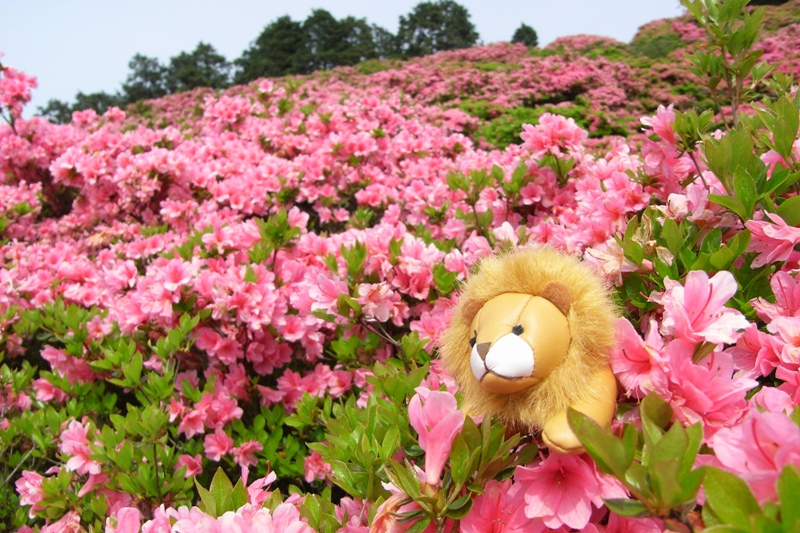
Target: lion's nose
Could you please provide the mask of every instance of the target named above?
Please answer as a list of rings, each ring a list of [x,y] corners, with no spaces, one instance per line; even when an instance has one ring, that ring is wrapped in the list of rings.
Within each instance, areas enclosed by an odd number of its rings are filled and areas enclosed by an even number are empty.
[[[476,348],[478,354],[482,360],[485,360],[486,354],[488,353],[491,346],[491,342],[485,342],[477,345]]]

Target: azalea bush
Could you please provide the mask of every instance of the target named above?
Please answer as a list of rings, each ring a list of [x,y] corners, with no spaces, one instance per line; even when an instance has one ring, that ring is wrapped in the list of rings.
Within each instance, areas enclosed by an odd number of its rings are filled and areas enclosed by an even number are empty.
[[[381,69],[341,69],[311,76],[259,82],[218,93],[201,89],[98,114],[78,111],[66,126],[21,116],[36,79],[0,65],[0,258],[0,529],[7,531],[314,531],[329,532],[404,531],[792,531],[797,528],[800,485],[799,353],[800,98],[793,77],[800,69],[789,40],[797,24],[786,24],[759,42],[763,11],[750,12],[743,1],[685,0],[694,22],[682,19],[670,27],[685,41],[704,45],[670,52],[704,101],[696,108],[638,99],[635,60],[615,44],[588,36],[562,40],[546,54],[504,44],[443,53]],[[569,420],[588,452],[577,456],[550,453],[537,434],[514,435],[492,418],[474,419],[460,411],[458,389],[436,360],[437,343],[448,322],[459,285],[482,256],[541,243],[581,256],[609,281],[623,315],[616,324],[618,346],[609,356],[622,391],[612,428],[600,428],[577,412]],[[598,134],[603,120],[618,127],[616,136]]]

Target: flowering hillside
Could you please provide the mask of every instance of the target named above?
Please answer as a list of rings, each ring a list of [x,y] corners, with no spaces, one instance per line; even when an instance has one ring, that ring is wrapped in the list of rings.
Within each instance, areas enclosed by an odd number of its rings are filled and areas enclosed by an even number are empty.
[[[0,262],[0,531],[192,532],[197,531],[383,532],[650,531],[794,531],[800,506],[800,287],[799,96],[791,77],[800,74],[798,0],[768,11],[763,39],[757,39],[763,11],[741,11],[741,2],[686,1],[690,16],[645,27],[631,46],[584,35],[557,41],[542,51],[508,43],[443,53],[404,63],[372,62],[304,77],[266,80],[224,91],[197,90],[106,112],[77,112],[67,126],[21,117],[36,79],[3,65],[0,90]],[[610,364],[621,387],[616,419],[607,431],[574,414],[573,428],[589,453],[566,456],[546,450],[539,435],[513,435],[494,419],[474,420],[459,410],[458,391],[435,357],[460,284],[481,258],[495,252],[544,243],[581,257],[607,279],[621,310]],[[664,58],[635,54],[655,42],[677,44]]]

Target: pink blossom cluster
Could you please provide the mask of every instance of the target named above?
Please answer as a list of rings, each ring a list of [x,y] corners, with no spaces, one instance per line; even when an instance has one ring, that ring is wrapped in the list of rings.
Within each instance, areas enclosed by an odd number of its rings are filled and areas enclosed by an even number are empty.
[[[355,396],[363,407],[371,389],[362,366],[390,357],[397,349],[390,341],[368,350],[371,339],[415,332],[432,353],[454,303],[436,275],[462,281],[480,258],[506,246],[546,243],[582,255],[616,284],[631,272],[652,273],[653,263],[630,261],[617,240],[633,217],[652,204],[666,219],[725,229],[730,236],[744,229],[708,197],[725,189],[701,163],[703,179],[684,184],[696,169],[690,155],[678,149],[673,106],[663,105],[640,122],[653,137],[631,142],[616,137],[594,147],[576,121],[549,112],[521,130],[522,144],[494,151],[475,144],[470,135],[478,121],[454,107],[465,100],[481,100],[506,108],[527,102],[568,101],[581,94],[597,113],[616,113],[634,122],[649,106],[634,102],[643,89],[631,66],[601,58],[529,55],[526,47],[502,44],[437,54],[366,76],[351,67],[289,83],[265,80],[220,94],[198,90],[145,103],[147,113],[111,109],[100,117],[92,111],[76,113],[71,124],[56,126],[38,118],[23,120],[13,106],[24,104],[34,80],[5,67],[0,87],[0,104],[11,110],[15,127],[0,125],[0,216],[7,224],[0,235],[0,333],[8,357],[35,358],[43,370],[25,391],[0,388],[0,430],[17,414],[65,405],[75,398],[69,389],[109,378],[89,363],[101,359],[98,342],[118,334],[134,339],[143,353],[189,316],[200,317],[184,345],[166,357],[150,350],[143,367],[160,375],[176,367],[173,397],[162,405],[177,438],[195,451],[181,454],[177,464],[191,477],[226,461],[246,469],[264,463],[264,442],[233,431],[256,409],[278,407],[291,414],[302,397],[335,398]],[[765,501],[782,466],[799,463],[797,429],[787,415],[800,398],[800,290],[797,280],[799,233],[778,216],[757,211],[746,227],[751,233],[752,268],[775,267],[769,283],[775,297],[750,301],[757,318],[729,307],[739,288],[731,272],[692,271],[682,280],[663,279],[664,291],[649,295],[654,310],[618,324],[619,347],[612,355],[612,366],[627,398],[638,399],[653,391],[671,404],[677,423],[702,423],[705,444],[715,450],[720,465],[743,476]],[[516,531],[657,531],[659,523],[609,516],[602,498],[626,497],[621,485],[599,472],[589,458],[549,454],[518,470],[512,481],[489,483],[459,527],[464,531]],[[98,429],[91,420],[73,417],[61,427],[57,446],[61,464],[44,473],[21,468],[14,487],[32,517],[43,510],[43,483],[63,470],[79,479],[79,495],[103,496],[109,503],[108,531],[310,531],[291,499],[271,510],[264,508],[264,481],[251,487],[248,505],[215,518],[196,508],[163,506],[145,516],[128,493],[108,488],[107,467],[96,459]],[[465,415],[457,409],[451,380],[436,366],[407,408],[425,456],[420,478],[433,487],[439,482]],[[40,309],[60,301],[96,311],[86,326],[86,342],[69,352],[56,341],[34,344],[15,328],[20,311]],[[364,531],[369,503],[344,499],[336,511],[345,532]],[[447,184],[449,174],[500,173],[474,197]],[[330,473],[332,467],[311,453],[303,472],[309,483]],[[69,511],[41,531],[74,530],[81,517]],[[335,358],[334,343],[356,339],[352,361]],[[609,42],[582,36],[560,43],[575,50]],[[760,379],[774,375],[781,384],[748,398]],[[473,67],[484,62],[514,63],[515,68],[490,70]],[[375,517],[390,524],[395,497]],[[507,192],[519,168],[524,180],[516,193]],[[653,74],[667,78],[675,74],[662,64]],[[763,45],[782,54],[778,41]],[[676,259],[660,249],[665,264]]]
[[[15,120],[21,117],[22,109],[31,99],[31,89],[36,88],[38,85],[36,78],[28,75],[14,68],[0,64],[0,108],[7,109],[11,120]],[[2,53],[0,53],[0,58],[2,58]]]

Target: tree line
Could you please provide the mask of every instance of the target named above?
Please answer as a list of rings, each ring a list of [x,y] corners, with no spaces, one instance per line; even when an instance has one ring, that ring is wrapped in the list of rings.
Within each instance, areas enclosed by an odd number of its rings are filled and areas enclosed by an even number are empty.
[[[72,104],[52,98],[45,107],[39,107],[39,114],[56,123],[70,122],[72,111],[91,109],[101,113],[112,106],[123,107],[141,100],[156,98],[201,87],[222,89],[233,84],[246,84],[258,78],[310,73],[339,66],[348,66],[372,59],[406,59],[442,51],[473,47],[478,42],[479,35],[471,21],[468,10],[452,0],[437,0],[418,3],[408,15],[400,16],[397,35],[375,24],[369,24],[364,18],[346,17],[338,20],[325,9],[316,9],[302,22],[283,16],[268,24],[240,57],[230,62],[209,43],[200,42],[192,52],[182,52],[163,64],[157,59],[136,53],[128,64],[129,72],[119,91],[115,93],[98,92],[87,94],[78,91]],[[523,23],[514,34],[511,41],[531,46],[538,46],[538,38],[534,29]]]

